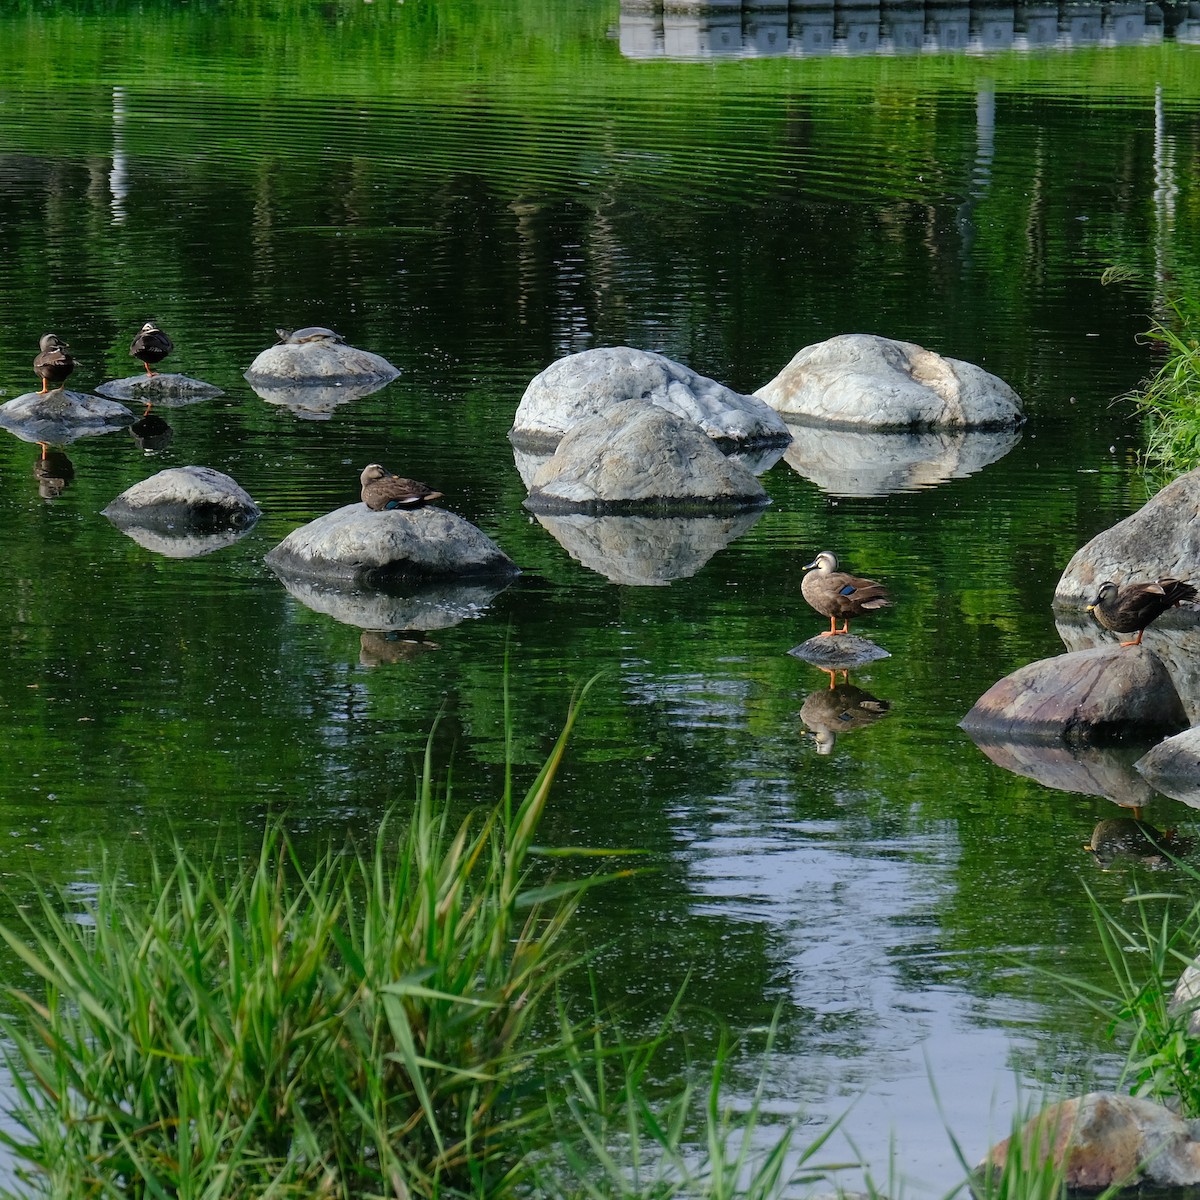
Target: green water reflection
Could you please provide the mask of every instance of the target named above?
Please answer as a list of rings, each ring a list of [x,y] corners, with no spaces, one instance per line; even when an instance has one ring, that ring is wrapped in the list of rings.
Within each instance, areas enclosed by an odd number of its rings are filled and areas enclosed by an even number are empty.
[[[128,339],[150,317],[173,334],[172,367],[222,387],[222,398],[163,412],[173,437],[152,456],[121,431],[64,446],[75,476],[52,503],[39,495],[35,444],[0,440],[0,867],[19,898],[26,874],[83,888],[100,851],[124,855],[136,880],[146,854],[175,833],[198,848],[246,849],[273,812],[309,847],[369,834],[390,806],[405,802],[430,727],[464,809],[499,794],[504,748],[501,667],[509,656],[518,761],[530,771],[551,746],[573,687],[602,671],[544,832],[548,845],[628,846],[651,871],[591,898],[582,920],[606,989],[653,1015],[688,977],[697,1045],[719,1019],[745,1029],[785,1012],[770,1102],[822,1119],[865,1091],[848,1127],[878,1174],[894,1127],[901,1170],[938,1191],[959,1177],[925,1075],[926,1056],[963,1145],[981,1154],[1011,1099],[1012,1069],[1066,1085],[1113,1072],[1096,1021],[1040,969],[1103,978],[1081,878],[1112,899],[1132,889],[1140,868],[1120,862],[1104,874],[1081,847],[1113,801],[1052,790],[993,765],[956,727],[982,690],[1020,664],[1062,650],[1048,601],[1074,548],[1142,502],[1139,428],[1119,397],[1151,364],[1136,335],[1174,293],[1197,290],[1197,50],[1177,41],[1056,53],[674,62],[621,55],[618,4],[552,0],[296,6],[241,2],[212,6],[18,3],[0,22],[0,399],[29,391],[38,336],[54,328],[82,360],[73,387],[133,373]],[[1031,420],[1014,447],[972,474],[930,471],[938,486],[870,496],[779,462],[762,476],[773,503],[749,529],[669,587],[620,586],[580,562],[528,513],[506,433],[527,380],[558,356],[599,344],[655,348],[740,390],[761,386],[804,344],[857,330],[885,333],[987,366],[1023,394]],[[519,562],[524,574],[469,619],[401,648],[295,601],[261,560],[296,525],[356,498],[358,470],[372,460],[427,480]],[[800,600],[801,566],[823,547],[890,585],[899,603],[864,629],[892,653],[852,680],[891,705],[887,717],[819,754],[798,713],[827,677],[786,653],[823,624]],[[147,552],[97,514],[121,490],[164,466],[194,463],[231,473],[265,511],[237,545],[188,561]],[[281,325],[326,324],[402,369],[389,387],[308,421],[253,394],[241,374]],[[1146,816],[1163,828],[1195,825],[1184,806],[1156,796]],[[1113,264],[1130,282],[1099,282]]]

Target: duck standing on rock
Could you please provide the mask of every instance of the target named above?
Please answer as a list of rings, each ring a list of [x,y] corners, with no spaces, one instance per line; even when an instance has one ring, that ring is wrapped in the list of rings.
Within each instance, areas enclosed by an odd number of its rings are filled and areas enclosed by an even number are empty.
[[[130,355],[142,362],[149,376],[153,376],[157,373],[150,367],[152,363],[159,363],[173,351],[174,345],[171,337],[153,323],[148,321],[141,328],[132,341],[130,347]]]
[[[817,611],[830,618],[831,628],[819,636],[848,634],[849,619],[892,605],[887,590],[882,584],[872,580],[855,576],[838,570],[838,560],[832,552],[822,551],[805,569],[801,590],[806,601]],[[841,630],[836,627],[839,617],[843,622]]]
[[[443,494],[416,480],[394,475],[378,464],[369,464],[360,475],[362,501],[370,510],[379,511],[406,508],[418,508],[430,501],[441,498]]]
[[[42,379],[40,394],[47,393],[49,383],[61,386],[74,370],[77,364],[75,359],[69,353],[69,346],[53,333],[45,333],[40,340],[40,351],[33,361],[33,368],[36,375]]]
[[[1137,633],[1136,639],[1120,642],[1121,647],[1140,645],[1145,629],[1168,609],[1197,598],[1197,589],[1187,582],[1167,577],[1153,582],[1130,585],[1120,588],[1113,582],[1103,583],[1095,600],[1087,608],[1101,626],[1115,633]]]

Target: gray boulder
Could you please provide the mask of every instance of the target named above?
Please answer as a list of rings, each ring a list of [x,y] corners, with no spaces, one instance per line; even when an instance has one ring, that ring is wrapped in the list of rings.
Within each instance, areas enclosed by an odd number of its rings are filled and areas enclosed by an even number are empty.
[[[790,467],[832,496],[880,496],[929,488],[949,480],[969,476],[1008,453],[1021,439],[1019,430],[926,431],[917,433],[856,431],[828,427],[789,425],[793,440],[783,456]]]
[[[526,449],[549,449],[581,421],[602,413],[617,404],[634,400],[659,406],[699,426],[708,437],[738,444],[787,444],[791,437],[779,416],[760,400],[736,392],[657,353],[626,347],[610,347],[586,351],[561,358],[540,372],[529,384],[517,409],[509,438]]]
[[[271,346],[256,357],[244,376],[254,388],[283,388],[307,384],[332,386],[339,383],[352,384],[370,380],[386,382],[395,378],[400,372],[381,356],[329,339],[295,343],[289,342]]]
[[[790,649],[789,654],[824,670],[845,671],[891,657],[890,653],[869,639],[853,634],[834,636],[815,636]]]
[[[133,423],[135,416],[127,407],[113,400],[59,388],[43,393],[25,393],[0,406],[0,425],[24,440],[63,445],[79,437],[120,428]]]
[[[1185,1120],[1159,1104],[1127,1095],[1099,1092],[1053,1104],[1028,1122],[1019,1132],[993,1147],[976,1171],[986,1175],[1004,1168],[1017,1139],[1017,1155],[1025,1178],[1047,1161],[1060,1171],[1068,1192],[1099,1192],[1111,1187],[1158,1186],[1172,1188],[1195,1188],[1200,1182],[1200,1122]]]
[[[145,373],[103,383],[96,388],[97,393],[113,400],[137,403],[151,403],[163,407],[180,407],[224,395],[223,391],[215,386],[178,373],[157,373],[151,377]]]
[[[262,512],[249,495],[230,477],[207,466],[188,466],[166,469],[130,487],[101,511],[118,528],[127,529],[134,526],[166,533],[202,533],[226,530],[246,530],[258,520]]]
[[[1148,647],[1099,647],[1029,663],[992,686],[975,704],[960,725],[974,740],[1057,739],[1079,744],[1100,744],[1128,737],[1148,739],[1185,728],[1188,722],[1179,696],[1164,665]]]
[[[434,506],[374,512],[358,502],[344,506],[295,530],[266,555],[266,563],[283,578],[308,580],[333,586],[384,589],[405,581],[436,578],[511,577],[519,573],[517,566],[483,532],[459,516]]]
[[[747,530],[761,517],[761,509],[719,516],[676,517],[574,513],[555,515],[537,514],[537,519],[580,564],[618,584],[637,586],[659,586],[694,575],[717,553]]]
[[[1072,556],[1055,589],[1055,606],[1081,606],[1093,601],[1101,583],[1111,580],[1121,585],[1172,577],[1200,584],[1200,468],[1185,474],[1161,490],[1139,510],[1093,538]],[[1167,624],[1185,610],[1171,610],[1155,624]]]
[[[533,487],[524,505],[534,512],[656,512],[675,515],[761,507],[770,501],[762,485],[748,469],[726,457],[696,425],[654,404],[631,399],[578,423],[560,442],[553,456],[534,474]]]
[[[1162,741],[1136,762],[1136,768],[1156,790],[1193,807],[1200,808],[1200,727],[1193,727]]]
[[[821,424],[850,429],[894,430],[969,429],[1014,429],[1024,418],[1020,399],[1009,385],[977,366],[938,355],[919,346],[874,335],[854,334],[838,336],[802,349],[778,375],[754,394],[797,423]]]

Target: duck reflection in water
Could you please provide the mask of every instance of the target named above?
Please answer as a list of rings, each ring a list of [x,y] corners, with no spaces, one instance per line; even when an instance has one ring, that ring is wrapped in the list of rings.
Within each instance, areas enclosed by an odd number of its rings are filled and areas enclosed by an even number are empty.
[[[163,450],[173,438],[173,429],[166,420],[151,411],[153,405],[148,402],[141,417],[129,427],[130,434],[141,451],[152,453]]]
[[[800,711],[800,718],[815,738],[817,754],[831,755],[839,735],[863,728],[880,720],[890,711],[890,703],[850,683],[848,677],[848,672],[822,668],[829,677],[829,686],[814,692],[805,699]],[[844,682],[836,682],[840,673]]]
[[[75,473],[74,466],[65,452],[59,448],[52,447],[45,443],[39,443],[41,450],[40,456],[34,463],[33,474],[37,482],[40,496],[46,500],[52,500],[60,497],[73,480]]]
[[[360,665],[371,667],[410,661],[427,652],[438,648],[438,643],[427,640],[423,631],[412,630],[379,631],[363,630],[360,637]]]
[[[1084,844],[1084,849],[1093,856],[1100,867],[1107,870],[1121,860],[1143,865],[1152,869],[1162,869],[1170,866],[1173,858],[1189,852],[1192,846],[1192,839],[1179,837],[1176,830],[1160,830],[1139,818],[1121,817],[1104,819],[1098,822],[1089,841]]]

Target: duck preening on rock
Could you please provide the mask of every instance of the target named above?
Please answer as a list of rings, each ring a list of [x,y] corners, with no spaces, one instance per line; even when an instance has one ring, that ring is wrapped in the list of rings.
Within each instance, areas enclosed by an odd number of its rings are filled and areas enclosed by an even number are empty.
[[[378,464],[369,464],[360,475],[362,502],[371,510],[378,511],[402,508],[418,508],[428,502],[442,497],[442,493],[419,481],[394,475]]]
[[[1103,582],[1096,598],[1087,608],[1102,627],[1117,633],[1137,633],[1137,638],[1119,643],[1124,647],[1140,645],[1145,629],[1168,609],[1197,598],[1197,590],[1189,583],[1168,577],[1152,582],[1128,585],[1120,589],[1114,582]]]
[[[830,618],[831,628],[819,636],[829,636],[849,633],[849,619],[892,605],[887,590],[882,584],[838,570],[838,560],[832,552],[823,551],[807,566],[801,589],[805,600],[817,611]],[[843,620],[842,628],[837,628],[838,619]]]
[[[130,355],[142,362],[148,375],[154,376],[151,364],[159,363],[173,351],[174,345],[171,337],[152,322],[145,322],[130,344]]]
[[[49,384],[62,385],[77,366],[76,360],[68,352],[69,346],[54,333],[45,333],[40,340],[40,351],[33,361],[33,368],[36,375],[42,379],[41,393],[47,393]]]

